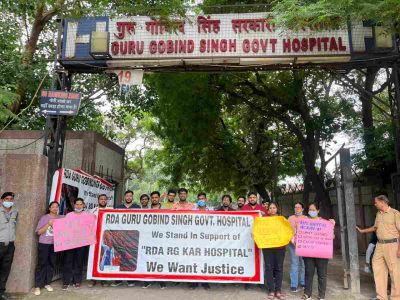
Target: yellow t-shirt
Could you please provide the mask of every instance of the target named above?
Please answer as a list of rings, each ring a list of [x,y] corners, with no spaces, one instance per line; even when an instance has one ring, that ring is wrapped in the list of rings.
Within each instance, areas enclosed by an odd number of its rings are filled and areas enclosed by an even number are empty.
[[[168,201],[163,203],[163,207],[166,209],[171,209],[175,203],[176,202],[172,202]]]

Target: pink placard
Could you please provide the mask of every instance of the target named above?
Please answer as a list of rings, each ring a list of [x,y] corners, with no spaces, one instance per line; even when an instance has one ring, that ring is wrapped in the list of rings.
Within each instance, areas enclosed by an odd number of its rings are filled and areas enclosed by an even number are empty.
[[[54,220],[53,226],[54,232],[54,246],[55,252],[57,252],[80,247],[82,246],[91,245],[96,243],[96,218],[94,214],[84,212],[77,214],[73,212],[68,214],[63,218]]]
[[[333,240],[334,236],[333,231],[333,224],[329,221],[321,219],[317,220],[307,219],[303,219],[298,222],[296,233],[296,256],[306,257],[323,258],[331,259],[333,256]]]

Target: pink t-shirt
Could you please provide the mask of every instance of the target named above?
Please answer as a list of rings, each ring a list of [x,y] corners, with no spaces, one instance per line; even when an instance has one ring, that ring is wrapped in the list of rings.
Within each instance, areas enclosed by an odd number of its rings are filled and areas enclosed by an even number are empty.
[[[288,219],[293,229],[293,237],[291,243],[292,241],[293,245],[296,239],[296,236],[297,226],[300,221],[300,220],[305,219],[308,217],[304,215],[297,216],[295,215],[291,215]]]
[[[54,242],[53,231],[53,227],[51,226],[49,226],[45,232],[39,236],[39,243],[44,244],[53,244]],[[46,214],[41,217],[36,228],[35,232],[38,232],[40,229],[41,228],[48,223],[51,218],[50,214]],[[58,216],[52,219],[54,219],[61,218],[65,216],[57,215]]]
[[[303,215],[298,216],[294,215],[291,215],[288,219],[288,220],[291,224],[294,232],[296,232],[296,228],[300,220],[307,218],[307,216]]]

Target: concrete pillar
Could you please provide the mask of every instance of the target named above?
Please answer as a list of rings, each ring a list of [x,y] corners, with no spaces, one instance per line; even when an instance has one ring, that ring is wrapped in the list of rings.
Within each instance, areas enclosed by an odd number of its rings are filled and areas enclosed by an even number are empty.
[[[346,215],[346,226],[348,242],[347,245],[348,245],[349,259],[350,274],[351,286],[351,290],[353,295],[360,295],[360,282],[359,265],[358,246],[357,242],[356,219],[355,207],[354,192],[351,164],[350,150],[345,148],[340,150],[340,164],[342,172],[343,179],[344,195],[344,200]]]
[[[47,157],[41,155],[31,154],[5,154],[0,156],[0,183],[1,193],[7,191],[11,191],[15,193],[15,205],[19,212],[15,245],[15,253],[11,271],[6,288],[9,293],[28,293],[34,285],[34,274],[37,261],[37,237],[35,231],[39,218],[44,214],[46,205],[46,188],[47,166]]]

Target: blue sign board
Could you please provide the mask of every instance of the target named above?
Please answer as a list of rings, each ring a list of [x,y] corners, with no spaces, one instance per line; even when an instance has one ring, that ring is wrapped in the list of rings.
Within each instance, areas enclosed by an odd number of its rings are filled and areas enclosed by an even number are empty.
[[[75,116],[78,112],[80,104],[81,96],[79,93],[53,90],[43,90],[41,93],[40,103],[39,106],[41,115],[68,116]]]

